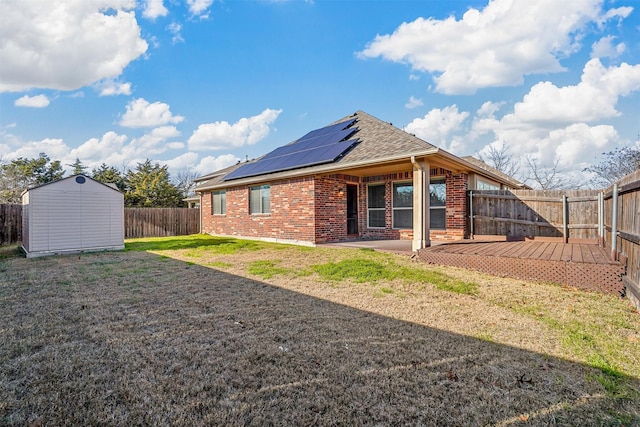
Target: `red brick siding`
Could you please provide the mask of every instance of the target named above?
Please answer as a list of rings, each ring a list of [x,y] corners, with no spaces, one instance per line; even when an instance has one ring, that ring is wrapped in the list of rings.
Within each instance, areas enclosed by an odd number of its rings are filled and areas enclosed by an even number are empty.
[[[430,232],[433,240],[459,240],[464,238],[466,234],[467,214],[467,199],[466,195],[468,187],[468,174],[463,173],[454,175],[449,172],[446,176],[446,231],[439,230]]]
[[[202,214],[202,228],[203,232],[214,234],[247,237],[314,242],[315,237],[314,198],[314,177],[301,178],[270,183],[270,214],[249,214],[249,186],[230,187],[226,189],[226,215],[212,215],[211,204],[211,192],[203,193]]]
[[[346,240],[347,236],[347,225],[346,220],[347,216],[346,183],[341,177],[337,176],[315,178],[315,243],[342,241]]]
[[[346,189],[347,183],[358,183],[358,228],[360,237],[372,239],[412,239],[413,230],[393,229],[392,216],[392,182],[412,180],[412,172],[400,172],[392,174],[364,177],[360,183],[358,177],[339,175],[300,178],[270,183],[270,214],[260,215],[249,215],[249,186],[230,187],[226,191],[226,215],[212,215],[211,206],[211,192],[204,193],[202,199],[202,230],[207,233],[238,236],[319,243],[347,240],[347,220]],[[431,240],[456,240],[464,238],[466,234],[466,223],[468,174],[446,174],[446,230],[431,230],[430,235]],[[367,228],[367,185],[381,183],[385,185],[385,228]]]

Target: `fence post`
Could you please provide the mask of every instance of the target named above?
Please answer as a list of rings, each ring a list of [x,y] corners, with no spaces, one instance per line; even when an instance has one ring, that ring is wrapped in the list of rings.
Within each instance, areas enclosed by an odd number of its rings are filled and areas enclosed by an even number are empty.
[[[613,261],[617,261],[617,223],[618,201],[618,186],[616,182],[613,187],[612,202],[612,212],[611,249],[611,257]]]
[[[604,192],[600,191],[598,194],[598,245],[603,248],[605,244],[604,235]]]
[[[569,235],[568,237],[569,232],[568,227],[568,200],[566,195],[565,193],[562,197],[562,201],[563,229],[563,243],[568,243]]]

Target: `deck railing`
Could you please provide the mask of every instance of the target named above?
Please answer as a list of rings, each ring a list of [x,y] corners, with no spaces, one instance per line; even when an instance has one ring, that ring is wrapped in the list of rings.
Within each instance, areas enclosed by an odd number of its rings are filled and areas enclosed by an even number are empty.
[[[599,208],[602,192],[598,190],[482,190],[478,191],[469,191],[469,230],[471,237],[483,235],[502,236],[512,240],[521,240],[538,237],[553,238],[565,242],[588,242],[597,243],[601,235],[602,214]]]

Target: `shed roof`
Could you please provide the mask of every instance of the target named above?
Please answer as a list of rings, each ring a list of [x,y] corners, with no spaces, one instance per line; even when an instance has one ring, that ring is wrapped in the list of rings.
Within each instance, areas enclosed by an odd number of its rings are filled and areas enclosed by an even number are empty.
[[[86,179],[101,185],[109,189],[118,193],[121,193],[119,189],[114,185],[116,184],[105,183],[95,180],[83,174],[77,174],[57,180],[31,187],[25,190],[22,194],[26,193],[26,192],[38,189],[54,184],[73,179],[77,177],[83,177]]]
[[[248,163],[242,162],[200,177],[196,179],[196,191],[200,191],[261,182],[269,180],[322,173],[335,172],[361,166],[372,166],[392,161],[408,160],[412,157],[438,155],[449,163],[457,164],[460,169],[469,170],[490,176],[495,180],[517,186],[515,180],[502,174],[497,174],[474,163],[453,155],[419,138],[362,111],[357,111],[330,124],[337,124],[355,118],[357,130],[349,139],[357,139],[358,143],[335,162],[311,166],[225,181],[225,176]]]

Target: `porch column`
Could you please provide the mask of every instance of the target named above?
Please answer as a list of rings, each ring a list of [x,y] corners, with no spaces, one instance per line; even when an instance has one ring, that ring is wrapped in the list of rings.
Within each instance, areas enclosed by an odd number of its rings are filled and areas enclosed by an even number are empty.
[[[425,160],[416,161],[415,157],[412,156],[411,161],[413,165],[413,231],[412,250],[415,251],[430,246],[430,230],[429,226],[430,222],[430,186],[430,170],[429,166]]]

